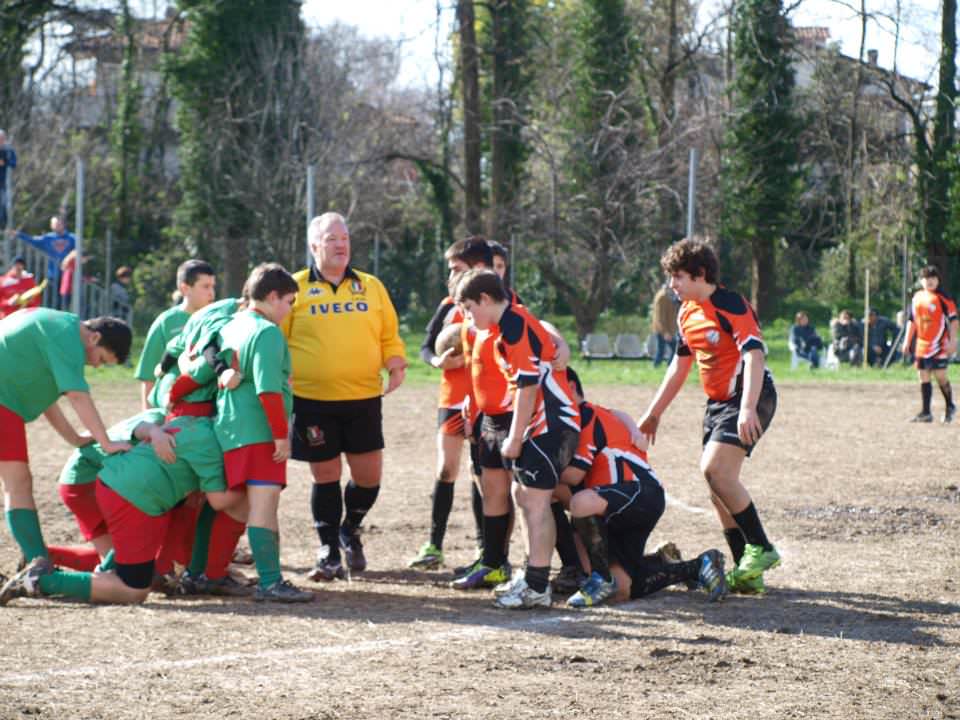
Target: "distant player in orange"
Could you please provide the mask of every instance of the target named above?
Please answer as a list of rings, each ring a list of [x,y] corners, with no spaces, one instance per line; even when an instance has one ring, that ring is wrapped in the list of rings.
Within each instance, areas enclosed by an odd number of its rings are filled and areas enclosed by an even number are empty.
[[[922,410],[910,422],[932,422],[931,405],[932,392],[931,373],[936,378],[946,404],[942,421],[947,424],[954,419],[956,408],[952,396],[952,391],[947,374],[949,358],[957,351],[958,323],[956,303],[939,289],[940,277],[936,266],[928,265],[921,270],[920,279],[922,289],[916,292],[912,299],[906,334],[902,350],[904,354],[908,354],[912,339],[916,338],[915,359],[920,381]]]
[[[654,440],[661,415],[682,388],[696,357],[702,385],[708,397],[703,426],[701,467],[736,565],[726,576],[730,591],[764,593],[763,573],[779,564],[780,556],[766,536],[752,499],[740,480],[741,466],[769,425],[776,410],[777,395],[772,377],[765,365],[766,350],[753,308],[744,297],[718,284],[718,260],[712,248],[700,239],[684,239],[670,246],[661,258],[661,267],[670,277],[670,286],[682,301],[678,319],[679,339],[678,349],[654,398],[638,425],[640,432]]]

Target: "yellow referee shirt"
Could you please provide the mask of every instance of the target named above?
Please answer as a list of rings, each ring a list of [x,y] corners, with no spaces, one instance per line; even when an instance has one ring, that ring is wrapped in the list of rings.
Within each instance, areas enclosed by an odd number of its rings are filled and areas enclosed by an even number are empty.
[[[405,346],[399,335],[398,317],[386,289],[375,276],[348,267],[341,283],[335,287],[322,277],[316,267],[312,267],[294,274],[300,288],[293,309],[282,327],[291,353],[294,396],[308,399],[326,401],[359,400],[382,396],[383,387],[380,372],[389,357],[405,357]]]

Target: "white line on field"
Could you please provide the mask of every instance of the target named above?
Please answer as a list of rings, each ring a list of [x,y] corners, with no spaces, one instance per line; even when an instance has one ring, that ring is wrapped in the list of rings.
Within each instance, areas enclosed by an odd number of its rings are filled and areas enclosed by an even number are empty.
[[[694,514],[703,514],[707,512],[705,509],[689,505],[668,493],[665,493],[666,503],[685,511]]]
[[[89,676],[102,677],[119,674],[134,675],[141,672],[177,670],[222,663],[270,660],[280,660],[293,656],[300,658],[305,654],[323,656],[367,653],[422,644],[434,644],[463,639],[478,639],[501,633],[580,621],[584,616],[565,614],[547,617],[529,618],[496,626],[472,626],[418,636],[386,640],[375,640],[333,645],[320,645],[243,653],[234,653],[196,657],[187,659],[113,663],[109,665],[51,669],[33,672],[0,674],[0,685],[13,685],[47,681],[52,679]],[[610,614],[610,608],[602,609],[602,614]],[[597,612],[592,610],[590,615],[596,618]]]

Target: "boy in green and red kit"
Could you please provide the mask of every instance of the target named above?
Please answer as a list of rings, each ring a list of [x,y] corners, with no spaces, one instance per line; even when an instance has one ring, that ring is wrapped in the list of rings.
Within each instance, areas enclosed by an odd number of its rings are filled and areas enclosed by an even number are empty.
[[[233,373],[239,373],[242,379],[235,389],[222,389],[217,398],[216,435],[223,450],[227,484],[230,489],[245,489],[250,506],[247,533],[259,577],[255,600],[283,602],[309,602],[314,594],[299,589],[281,577],[279,549],[278,512],[280,495],[286,484],[286,462],[289,457],[288,421],[293,402],[290,352],[279,326],[290,312],[298,291],[297,282],[281,265],[266,262],[253,270],[245,285],[249,299],[248,309],[238,313],[219,331],[221,354],[232,357],[232,369],[221,375],[221,384],[230,383]]]
[[[122,320],[106,317],[82,321],[75,315],[43,308],[30,308],[15,313],[0,321],[0,477],[3,481],[7,525],[26,562],[47,555],[34,502],[28,456],[25,424],[43,414],[52,427],[70,444],[77,447],[96,441],[106,455],[129,449],[129,443],[111,441],[91,397],[84,375],[84,364],[96,367],[125,361],[130,349],[131,331]],[[62,413],[56,402],[64,394],[93,438],[79,435]]]

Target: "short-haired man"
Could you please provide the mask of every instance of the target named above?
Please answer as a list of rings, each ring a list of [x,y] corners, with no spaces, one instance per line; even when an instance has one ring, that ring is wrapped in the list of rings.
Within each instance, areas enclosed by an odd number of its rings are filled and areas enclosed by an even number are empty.
[[[780,556],[767,537],[751,497],[739,479],[742,465],[770,424],[776,408],[777,395],[773,380],[765,365],[766,350],[755,313],[746,298],[719,285],[718,260],[711,246],[701,239],[684,239],[670,246],[661,258],[661,267],[670,277],[670,286],[682,301],[678,322],[680,344],[660,386],[638,426],[640,431],[654,441],[660,417],[682,388],[696,356],[702,385],[708,398],[703,425],[701,468],[737,567],[727,574],[727,583],[734,592],[764,592],[762,573],[780,564]]]
[[[361,522],[375,502],[381,483],[384,440],[382,429],[382,396],[398,388],[404,379],[407,364],[396,311],[385,288],[377,278],[351,267],[351,237],[344,217],[330,211],[310,221],[308,239],[313,265],[293,275],[300,287],[294,308],[283,327],[292,355],[294,398],[293,458],[309,462],[314,482],[310,504],[320,542],[316,565],[310,576],[313,580],[330,580],[345,576],[339,548],[343,547],[350,570],[363,571],[367,564],[359,534]],[[341,457],[345,455],[352,477],[341,494]],[[384,391],[381,373],[385,369],[390,377]]]
[[[908,354],[912,341],[916,338],[915,362],[920,382],[922,405],[921,412],[913,418],[911,422],[932,422],[931,405],[932,393],[931,374],[936,378],[945,402],[943,422],[948,423],[953,420],[956,410],[947,373],[949,358],[957,351],[958,325],[957,307],[953,299],[941,291],[939,272],[935,266],[929,265],[921,270],[920,277],[921,289],[916,292],[912,298],[907,328],[902,348],[903,355]]]
[[[135,377],[141,381],[141,401],[142,409],[148,409],[151,405],[149,397],[157,378],[156,371],[169,342],[180,333],[190,316],[213,301],[215,297],[216,278],[214,269],[209,263],[195,258],[181,264],[177,271],[177,289],[184,299],[179,304],[166,310],[156,317],[148,331],[141,356],[135,370]]]
[[[523,513],[527,531],[529,554],[525,573],[517,575],[495,601],[495,606],[507,609],[521,609],[551,605],[549,568],[556,537],[556,528],[551,501],[561,473],[572,457],[580,431],[579,414],[570,392],[565,370],[555,370],[551,365],[557,355],[557,346],[539,321],[522,306],[512,304],[499,276],[495,272],[472,270],[464,275],[457,288],[456,297],[480,331],[496,323],[501,333],[495,347],[497,362],[514,387],[513,413],[508,433],[500,448],[501,455],[510,462],[514,479],[518,484],[516,498]]]
[[[66,230],[66,224],[61,216],[53,216],[50,220],[50,232],[41,236],[35,237],[23,231],[18,231],[13,234],[16,238],[36,248],[48,257],[46,279],[55,289],[55,294],[60,286],[62,264],[76,247],[76,240],[74,235]],[[61,305],[58,309],[66,311],[70,309]],[[56,295],[59,303],[60,295]]]

